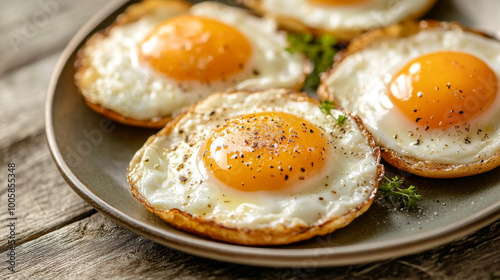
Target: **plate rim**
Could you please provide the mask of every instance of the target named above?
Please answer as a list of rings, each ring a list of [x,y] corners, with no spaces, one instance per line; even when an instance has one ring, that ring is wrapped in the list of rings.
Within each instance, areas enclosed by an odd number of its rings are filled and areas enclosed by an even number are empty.
[[[474,214],[446,226],[413,235],[387,241],[378,241],[367,244],[354,244],[338,247],[299,248],[255,247],[223,243],[219,241],[200,239],[196,236],[182,236],[163,231],[142,221],[133,218],[108,203],[93,192],[90,186],[88,186],[77,177],[63,158],[55,134],[53,112],[56,93],[61,76],[64,68],[83,41],[94,32],[96,28],[117,11],[137,1],[111,1],[85,23],[70,41],[63,51],[57,62],[51,77],[45,102],[45,126],[46,138],[51,155],[60,173],[67,183],[80,197],[94,208],[122,226],[138,234],[163,245],[188,253],[202,257],[239,264],[273,267],[311,267],[340,266],[366,263],[404,256],[425,251],[443,245],[472,233],[500,218],[500,201]]]

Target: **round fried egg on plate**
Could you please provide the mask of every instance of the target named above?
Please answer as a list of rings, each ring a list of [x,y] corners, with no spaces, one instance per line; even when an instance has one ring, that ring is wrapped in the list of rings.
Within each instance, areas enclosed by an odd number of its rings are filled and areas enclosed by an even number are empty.
[[[427,12],[434,4],[437,0],[320,0],[243,0],[243,2],[260,13],[273,17],[285,27],[291,30],[299,32],[311,32],[318,34],[327,32],[332,34],[342,41],[349,40],[366,30],[384,27],[408,19],[418,18]]]
[[[496,40],[453,23],[429,21],[404,23],[366,34],[355,39],[332,70],[323,77],[319,92],[322,99],[336,100],[339,106],[358,115],[375,138],[378,145],[382,147],[382,157],[396,167],[421,176],[440,178],[469,176],[490,170],[500,165],[500,98],[498,82],[500,74],[500,43]]]
[[[344,113],[334,109],[329,116],[320,110],[318,101],[304,94],[283,89],[269,89],[254,92],[240,91],[213,94],[175,119],[156,135],[151,137],[132,159],[127,174],[133,195],[151,211],[175,227],[201,235],[228,242],[249,245],[269,245],[286,244],[329,233],[348,224],[368,209],[374,199],[383,168],[379,163],[380,157],[378,149],[358,118],[349,117],[343,125],[336,125],[335,118]]]
[[[128,8],[111,27],[91,37],[79,52],[75,65],[77,69],[75,80],[80,92],[89,106],[96,111],[122,123],[139,126],[160,128],[176,114],[186,107],[200,100],[215,91],[222,91],[228,89],[253,89],[273,87],[300,88],[310,64],[301,54],[292,54],[286,51],[287,42],[285,33],[277,30],[276,23],[269,19],[262,19],[252,15],[248,11],[214,2],[204,2],[192,6],[186,2],[175,0],[146,0]]]

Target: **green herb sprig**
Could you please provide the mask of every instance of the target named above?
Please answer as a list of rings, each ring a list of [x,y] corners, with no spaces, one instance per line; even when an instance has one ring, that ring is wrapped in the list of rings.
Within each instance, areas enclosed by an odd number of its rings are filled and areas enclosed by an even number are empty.
[[[340,115],[339,115],[336,120],[336,124],[339,126],[343,126],[348,117],[347,116],[345,113]]]
[[[398,175],[390,179],[384,176],[387,182],[380,187],[379,189],[382,193],[385,199],[387,199],[397,204],[401,204],[405,205],[408,210],[411,210],[417,208],[417,201],[420,201],[422,198],[422,196],[418,194],[418,191],[415,186],[412,185],[407,188],[402,188],[403,180],[398,178]]]
[[[333,117],[331,113],[331,110],[335,108],[335,104],[334,101],[331,101],[325,100],[321,102],[319,107],[322,113],[326,115],[327,116],[329,115]],[[348,118],[346,113],[345,113],[341,115],[339,115],[336,119],[336,125],[341,126],[343,126],[345,122]]]
[[[335,108],[335,106],[334,101],[331,101],[325,100],[323,101],[322,101],[319,107],[322,113],[326,115],[326,116],[330,115],[331,117],[331,110]]]
[[[332,66],[334,57],[337,52],[335,46],[337,43],[337,39],[330,35],[326,34],[316,38],[311,33],[306,33],[302,34],[289,34],[287,38],[290,46],[286,49],[291,53],[302,52],[311,60],[314,66],[313,70],[307,77],[302,88],[304,90],[310,89],[314,91],[316,90],[320,82],[320,75]]]

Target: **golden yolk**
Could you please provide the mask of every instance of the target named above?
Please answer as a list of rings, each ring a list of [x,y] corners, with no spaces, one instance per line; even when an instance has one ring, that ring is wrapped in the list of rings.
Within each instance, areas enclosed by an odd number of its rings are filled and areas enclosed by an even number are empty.
[[[244,35],[236,29],[222,22],[209,18],[186,15],[172,18],[158,25],[141,44],[140,49],[141,59],[150,63],[155,70],[167,76],[180,81],[193,80],[207,83],[213,81],[224,80],[242,71],[249,60],[252,52],[250,44]]]
[[[497,94],[498,88],[498,78],[486,63],[474,56],[464,53],[447,51],[431,53],[418,57],[410,62],[394,76],[388,86],[389,96],[393,104],[414,122],[427,129],[432,128],[443,128],[465,122],[484,111],[491,105]]]
[[[358,4],[369,1],[370,0],[308,0],[310,1],[319,3],[323,4],[334,5],[347,5]]]
[[[213,133],[201,150],[200,155],[205,166],[218,180],[235,189],[246,191],[275,191],[297,186],[306,181],[313,182],[322,171],[329,147],[327,137],[320,128],[306,120],[291,114],[279,112],[267,112],[240,116],[228,120]]]

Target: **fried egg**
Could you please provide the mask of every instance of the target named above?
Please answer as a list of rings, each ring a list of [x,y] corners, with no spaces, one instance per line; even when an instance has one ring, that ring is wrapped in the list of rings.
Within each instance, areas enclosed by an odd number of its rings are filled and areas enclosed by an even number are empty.
[[[110,28],[91,37],[79,53],[76,63],[77,72],[75,78],[78,88],[91,108],[117,121],[133,125],[160,128],[178,112],[215,91],[222,91],[228,89],[252,89],[274,87],[297,88],[301,86],[309,67],[309,63],[302,54],[292,54],[286,51],[287,44],[286,35],[283,31],[278,31],[274,20],[257,18],[248,11],[214,2],[204,2],[191,6],[185,2],[173,0],[168,1],[146,0],[138,4],[130,6],[116,21]]]
[[[319,93],[322,99],[335,99],[338,105],[358,115],[383,149],[382,157],[396,167],[421,176],[441,178],[467,176],[491,170],[499,165],[500,145],[500,102],[498,83],[500,72],[500,43],[496,40],[453,23],[440,23],[432,21],[406,23],[363,35],[355,40],[334,68],[323,78]]]
[[[376,28],[379,28],[394,24],[406,19],[417,18],[426,13],[434,4],[437,0],[422,0],[418,1],[410,0],[285,0],[243,0],[244,3],[263,14],[269,15],[275,18],[283,25],[292,30],[302,32],[324,33],[326,32],[331,33],[341,40],[349,40],[364,31]]]
[[[286,244],[329,233],[348,224],[368,209],[374,199],[383,168],[379,163],[380,157],[378,148],[357,118],[349,117],[343,125],[335,125],[333,120],[344,113],[334,109],[327,115],[320,110],[318,101],[302,93],[281,89],[268,89],[254,92],[240,91],[213,94],[171,122],[156,135],[151,137],[132,159],[127,174],[133,195],[150,210],[175,227],[201,235],[227,242],[250,245]]]

